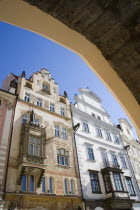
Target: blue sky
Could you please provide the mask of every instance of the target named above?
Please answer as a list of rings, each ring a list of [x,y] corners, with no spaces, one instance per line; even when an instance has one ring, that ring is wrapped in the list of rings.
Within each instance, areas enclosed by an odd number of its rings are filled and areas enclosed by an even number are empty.
[[[132,124],[127,116],[118,103],[108,90],[97,77],[84,62],[80,57],[71,51],[41,36],[23,29],[1,22],[0,23],[0,84],[0,88],[5,77],[12,72],[17,75],[21,75],[21,73],[24,69],[26,72],[27,78],[31,76],[32,73],[38,71],[43,68],[45,68],[49,70],[52,76],[59,85],[59,91],[62,95],[65,89],[71,102],[74,102],[74,97],[75,93],[78,94],[78,90],[80,87],[84,88],[88,88],[92,91],[96,93],[102,100],[102,105],[110,115],[112,120],[114,124],[118,124],[118,118],[125,118]],[[134,129],[135,138],[137,138],[136,133]]]

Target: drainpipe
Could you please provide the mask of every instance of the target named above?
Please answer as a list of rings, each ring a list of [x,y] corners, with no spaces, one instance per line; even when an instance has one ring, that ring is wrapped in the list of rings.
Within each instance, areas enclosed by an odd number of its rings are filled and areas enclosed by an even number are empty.
[[[77,159],[76,157],[78,171],[80,179],[80,181],[81,193],[84,201],[86,200],[84,199],[83,194],[82,187],[81,178],[79,166],[78,155],[77,148],[76,144],[75,135],[74,131],[72,130],[73,132],[72,131],[73,135],[73,138],[74,142],[73,140],[74,143],[76,155]],[[73,119],[73,115],[71,106],[70,105],[70,109],[72,120],[72,128],[73,130],[74,124]],[[84,206],[85,210],[86,210],[85,203],[86,202],[84,202]]]

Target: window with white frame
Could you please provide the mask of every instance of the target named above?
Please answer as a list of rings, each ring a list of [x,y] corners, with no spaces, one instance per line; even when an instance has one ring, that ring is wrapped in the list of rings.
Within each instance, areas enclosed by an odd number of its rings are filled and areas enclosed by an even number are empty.
[[[120,157],[122,165],[123,168],[127,168],[126,160],[125,160],[124,156],[122,156]]]
[[[60,114],[63,116],[65,116],[65,109],[61,107],[60,110]]]
[[[60,137],[60,129],[58,125],[55,125],[54,127],[55,131],[55,135],[56,137]]]
[[[131,178],[132,177],[126,177],[126,181],[128,190],[130,194],[131,195],[135,195],[135,193],[133,185]]]
[[[39,156],[40,154],[40,140],[38,139],[34,139],[36,138],[31,137],[29,141],[29,152],[32,156],[33,155]]]
[[[67,129],[63,127],[62,128],[62,137],[65,141],[67,138]]]
[[[25,124],[27,121],[27,115],[25,113],[22,118],[22,124]]]
[[[96,132],[98,137],[103,137],[102,132],[100,128],[96,128]]]
[[[83,122],[83,131],[89,132],[89,127],[87,123]]]
[[[114,173],[113,175],[116,188],[116,191],[123,191],[123,187],[122,182],[120,175],[120,173]]]
[[[101,155],[103,160],[103,165],[105,166],[109,166],[109,164],[108,155],[106,151],[101,151]]]
[[[37,99],[37,106],[42,107],[42,99],[38,98]]]
[[[67,150],[60,148],[62,149],[57,149],[57,163],[60,165],[65,166],[69,166],[70,161],[69,160],[69,151],[65,151]]]
[[[50,111],[53,112],[54,112],[54,104],[52,103],[50,103]]]
[[[112,158],[112,161],[115,166],[119,166],[118,163],[117,156],[115,154],[111,154]]]
[[[112,139],[111,138],[111,134],[108,132],[106,132],[106,139],[111,141]]]
[[[26,102],[30,102],[30,94],[26,93],[25,94],[24,99]]]
[[[119,144],[120,142],[119,138],[116,134],[114,137],[114,139],[115,143]]]
[[[90,147],[88,147],[87,150],[88,159],[90,160],[94,160],[93,149]]]

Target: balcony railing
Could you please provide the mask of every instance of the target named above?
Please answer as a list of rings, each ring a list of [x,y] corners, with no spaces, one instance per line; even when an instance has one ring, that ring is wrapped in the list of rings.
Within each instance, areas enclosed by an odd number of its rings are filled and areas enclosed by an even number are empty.
[[[111,167],[109,168],[113,168],[120,169],[120,165],[116,163],[116,165],[114,162],[106,161],[104,163],[103,161],[100,165],[100,167],[101,169]]]

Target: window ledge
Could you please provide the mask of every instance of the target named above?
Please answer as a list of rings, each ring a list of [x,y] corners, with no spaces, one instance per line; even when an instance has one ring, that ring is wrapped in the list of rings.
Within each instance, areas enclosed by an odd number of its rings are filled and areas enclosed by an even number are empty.
[[[88,133],[92,133],[89,131],[82,130],[82,132],[90,134]]]
[[[103,139],[103,136],[100,136],[96,135],[96,137]]]
[[[59,164],[54,165],[57,167],[67,168],[71,168],[71,166],[61,165]]]
[[[86,161],[89,162],[96,162],[96,160],[87,159]]]

